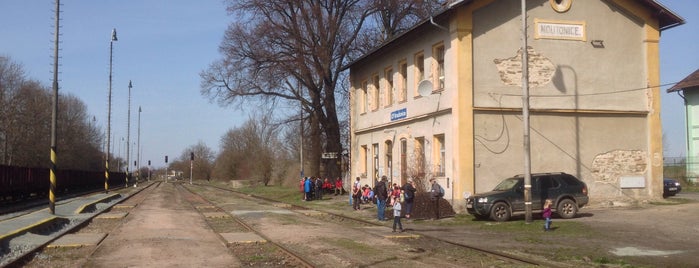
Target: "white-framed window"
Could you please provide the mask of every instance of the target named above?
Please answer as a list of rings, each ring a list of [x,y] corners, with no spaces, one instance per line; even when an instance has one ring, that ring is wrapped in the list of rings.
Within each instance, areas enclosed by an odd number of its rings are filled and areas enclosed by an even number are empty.
[[[384,85],[385,87],[384,91],[385,95],[384,99],[385,107],[391,106],[393,102],[394,87],[393,72],[393,67],[387,67],[384,71],[384,77],[385,81]]]
[[[367,112],[368,104],[368,82],[369,81],[365,80],[361,82],[361,87],[359,91],[357,92],[359,93],[358,104],[360,113],[363,114]]]
[[[433,56],[434,60],[433,71],[433,83],[435,86],[435,90],[439,90],[444,89],[445,77],[445,68],[444,64],[445,52],[445,48],[443,43],[439,43],[433,47]]]
[[[425,76],[424,69],[424,55],[422,51],[419,52],[414,55],[414,71],[415,75],[414,88],[414,96],[420,96],[417,91],[419,83],[424,80]]]
[[[439,135],[435,135],[433,141],[434,147],[433,145],[434,150],[433,155],[433,163],[435,163],[434,170],[434,176],[441,177],[445,176],[445,159],[446,151],[444,141],[444,133]]]
[[[381,92],[379,75],[375,73],[372,77],[372,85],[373,89],[372,96],[372,110],[374,111],[379,109],[380,105],[380,100]]]
[[[399,69],[400,84],[399,87],[400,87],[399,94],[399,102],[406,102],[407,100],[408,77],[408,65],[406,60],[403,60],[398,63]]]

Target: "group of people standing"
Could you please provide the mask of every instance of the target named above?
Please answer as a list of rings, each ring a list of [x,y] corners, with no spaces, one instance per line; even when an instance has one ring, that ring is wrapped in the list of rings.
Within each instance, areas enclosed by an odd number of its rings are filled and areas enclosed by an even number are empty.
[[[362,187],[358,176],[352,187],[353,205],[353,209],[360,210],[361,199],[369,197],[373,203],[377,205],[377,218],[380,222],[386,220],[385,214],[386,206],[390,204],[393,208],[393,219],[394,217],[393,231],[399,229],[402,233],[403,229],[400,220],[403,209],[403,203],[405,206],[405,217],[409,220],[413,207],[415,194],[417,190],[414,185],[414,181],[410,178],[405,185],[401,186],[395,183],[392,185],[389,184],[386,176],[382,176],[380,180],[376,184],[373,189],[367,189],[368,185]],[[362,194],[362,188],[370,194]]]
[[[401,186],[396,183],[390,184],[386,176],[382,176],[376,183],[372,190],[368,185],[362,186],[358,176],[351,187],[352,203],[354,210],[361,210],[360,204],[371,202],[376,204],[377,210],[377,219],[380,221],[386,221],[386,208],[389,204],[393,209],[393,232],[398,229],[402,232],[403,228],[400,220],[403,214],[403,210],[406,219],[410,219],[414,203],[415,195],[417,191],[412,178],[408,179],[406,184]],[[345,194],[342,179],[338,177],[333,182],[328,178],[322,179],[319,177],[305,177],[300,180],[299,186],[303,196],[303,201],[322,200],[323,194],[328,194],[341,195]],[[439,199],[444,196],[444,190],[434,179],[430,179],[430,196],[432,200],[436,200],[436,210],[439,211]],[[437,219],[439,215],[437,211]]]
[[[412,178],[408,179],[406,184],[401,186],[395,183],[390,185],[386,176],[382,176],[380,180],[375,185],[373,189],[369,189],[368,185],[362,187],[358,176],[352,186],[353,210],[361,210],[360,205],[363,200],[371,199],[377,206],[377,219],[380,221],[386,221],[385,212],[387,205],[393,206],[393,220],[394,218],[393,229],[394,233],[398,229],[403,232],[402,224],[400,220],[404,209],[405,209],[405,218],[410,220],[414,203],[415,195],[417,191]],[[430,198],[435,201],[437,214],[436,214],[439,219],[439,199],[443,198],[444,194],[444,189],[432,178],[430,181]]]
[[[323,180],[319,177],[305,177],[300,180],[299,187],[301,192],[303,192],[303,201],[322,200],[323,194],[330,194],[334,192],[335,195],[342,195],[346,193],[343,187],[342,179],[338,177],[335,179],[334,184],[328,177]]]

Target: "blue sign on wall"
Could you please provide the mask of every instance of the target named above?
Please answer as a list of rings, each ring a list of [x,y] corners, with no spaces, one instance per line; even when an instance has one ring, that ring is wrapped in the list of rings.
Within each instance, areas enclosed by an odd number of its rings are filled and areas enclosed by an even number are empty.
[[[391,112],[391,114],[390,116],[392,121],[403,119],[407,117],[407,108],[405,108]]]

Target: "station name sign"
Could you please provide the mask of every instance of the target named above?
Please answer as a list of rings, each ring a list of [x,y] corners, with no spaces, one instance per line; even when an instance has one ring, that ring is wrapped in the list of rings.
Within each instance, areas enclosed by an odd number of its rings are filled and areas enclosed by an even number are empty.
[[[391,112],[390,116],[390,120],[393,121],[403,119],[407,117],[407,108],[405,108]]]
[[[550,20],[534,19],[535,27],[535,39],[548,39],[573,40],[586,41],[585,26],[585,22],[571,21],[552,21]]]

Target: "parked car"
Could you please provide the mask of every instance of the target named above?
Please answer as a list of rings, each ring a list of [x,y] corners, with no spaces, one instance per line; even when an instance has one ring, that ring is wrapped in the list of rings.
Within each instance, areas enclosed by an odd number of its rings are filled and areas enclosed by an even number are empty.
[[[579,209],[588,204],[589,200],[586,184],[574,176],[563,172],[556,173],[543,173],[531,174],[531,192],[532,212],[542,212],[545,199],[551,199],[553,203],[552,209],[562,218],[571,218],[575,217]],[[518,175],[501,181],[492,191],[473,195],[467,198],[467,211],[478,219],[491,219],[497,221],[508,221],[512,215],[525,213],[524,192],[524,175]]]
[[[669,178],[664,178],[663,181],[663,197],[673,196],[675,195],[681,191],[681,186],[679,182],[677,180]]]

